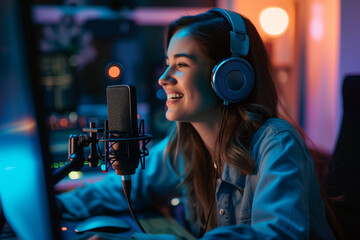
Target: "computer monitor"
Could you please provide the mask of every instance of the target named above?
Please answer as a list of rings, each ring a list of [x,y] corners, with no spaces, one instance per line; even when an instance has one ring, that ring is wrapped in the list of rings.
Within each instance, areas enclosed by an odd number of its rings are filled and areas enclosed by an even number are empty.
[[[0,7],[0,197],[1,207],[7,222],[15,232],[19,239],[60,239],[60,233],[52,189],[50,168],[46,138],[46,128],[44,119],[42,115],[40,87],[35,73],[36,68],[32,50],[36,49],[32,44],[30,13],[30,7],[26,1],[14,0],[0,0]]]

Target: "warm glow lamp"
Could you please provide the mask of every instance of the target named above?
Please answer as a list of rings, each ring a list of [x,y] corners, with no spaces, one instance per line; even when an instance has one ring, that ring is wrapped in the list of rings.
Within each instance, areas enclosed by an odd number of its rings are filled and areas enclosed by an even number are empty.
[[[282,34],[287,29],[289,21],[289,18],[287,12],[281,8],[277,7],[271,7],[264,9],[260,14],[260,22],[261,26],[266,33],[272,36],[277,36]]]

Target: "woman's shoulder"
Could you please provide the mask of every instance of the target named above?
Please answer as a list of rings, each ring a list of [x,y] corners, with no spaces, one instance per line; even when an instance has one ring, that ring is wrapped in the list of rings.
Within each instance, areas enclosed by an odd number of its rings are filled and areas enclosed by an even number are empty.
[[[295,127],[289,122],[286,120],[279,118],[270,118],[263,122],[261,128],[270,128],[276,133],[278,133],[284,131],[296,131]]]
[[[161,156],[159,155],[163,156],[163,154],[169,140],[169,137],[166,137],[160,140],[152,140],[149,145],[151,145],[147,147],[149,151],[149,155],[154,157],[156,155]]]
[[[300,135],[294,126],[289,122],[283,119],[279,118],[270,118],[263,122],[263,123],[257,131],[255,132],[254,137],[259,137],[265,135],[274,135],[274,136],[282,133],[283,132],[288,132],[293,135],[297,138],[301,139]]]
[[[270,144],[273,147],[281,147],[287,146],[290,144],[294,144],[298,145],[302,149],[306,149],[306,145],[301,136],[294,126],[289,122],[283,119],[279,118],[270,118],[263,122],[263,123],[260,127],[255,133],[252,138],[251,143],[253,150],[259,149],[263,149]]]
[[[160,149],[164,149],[166,146],[169,140],[169,138],[167,135],[165,138],[158,140],[153,141],[155,140],[153,140],[149,143],[151,143],[150,148],[151,149],[155,150]]]
[[[287,166],[305,166],[304,164],[311,160],[311,156],[308,151],[306,145],[301,136],[290,122],[279,118],[272,118],[265,121],[259,129],[255,133],[252,139],[251,148],[251,154],[255,161],[256,161],[259,168],[265,168],[275,164],[275,162],[283,161],[287,162]],[[304,161],[306,159],[309,161]],[[292,162],[292,164],[288,163]]]

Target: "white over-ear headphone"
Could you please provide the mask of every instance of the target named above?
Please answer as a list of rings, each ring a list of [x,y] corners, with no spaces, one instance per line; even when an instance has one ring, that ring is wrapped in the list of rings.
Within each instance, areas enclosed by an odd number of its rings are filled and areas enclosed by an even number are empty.
[[[249,50],[249,38],[246,32],[245,24],[242,16],[237,13],[219,8],[215,8],[208,11],[212,12],[219,13],[232,25],[232,31],[230,31],[230,48],[232,56],[224,59],[218,63],[216,65],[213,69],[212,85],[216,93],[224,102],[224,104],[239,102],[245,99],[250,93],[254,84],[254,72],[250,64],[241,57],[247,55]]]

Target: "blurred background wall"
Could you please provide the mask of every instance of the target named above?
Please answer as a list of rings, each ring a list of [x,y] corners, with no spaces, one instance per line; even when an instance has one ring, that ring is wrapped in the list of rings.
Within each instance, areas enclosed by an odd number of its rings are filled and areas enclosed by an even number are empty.
[[[164,66],[163,29],[169,22],[183,15],[200,13],[214,7],[221,7],[239,12],[248,17],[256,26],[264,41],[276,71],[276,79],[281,91],[281,100],[292,119],[301,126],[316,145],[329,154],[333,152],[339,130],[342,114],[342,98],[341,93],[342,81],[347,74],[360,72],[360,33],[357,29],[360,22],[360,2],[356,0],[183,0],[168,1],[164,0],[109,0],[105,1],[91,0],[32,0],[32,17],[36,30],[33,35],[38,44],[39,57],[33,61],[39,61],[42,86],[46,99],[47,124],[50,130],[50,149],[53,156],[53,168],[61,167],[67,159],[67,141],[70,133],[78,133],[93,120],[101,127],[107,115],[105,87],[112,84],[133,84],[137,86],[138,109],[140,117],[145,120],[146,132],[153,134],[153,143],[157,142],[168,133],[171,124],[164,118],[164,94],[156,82]],[[107,64],[114,61],[121,63],[124,68],[124,74],[119,82],[111,82],[105,78],[104,71]],[[272,29],[275,25],[281,29]]]

